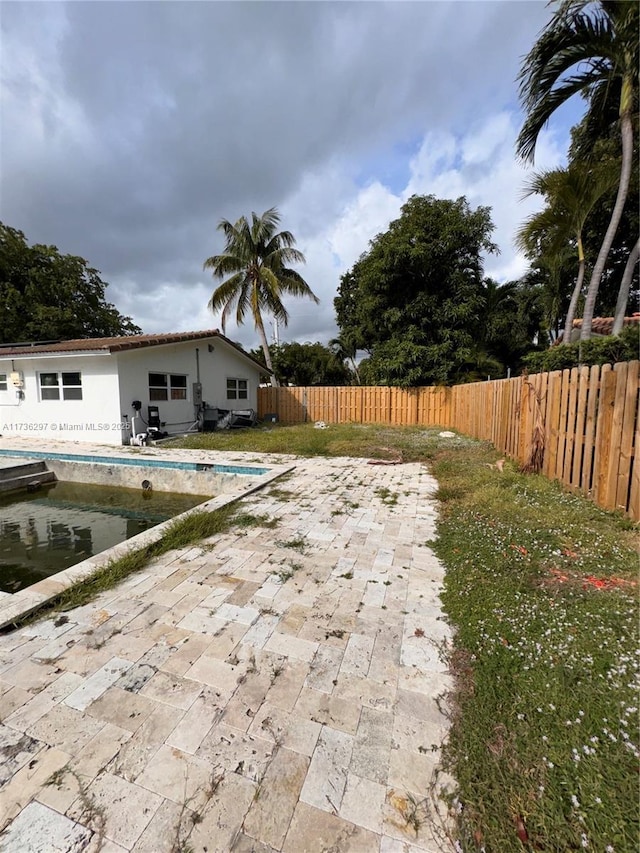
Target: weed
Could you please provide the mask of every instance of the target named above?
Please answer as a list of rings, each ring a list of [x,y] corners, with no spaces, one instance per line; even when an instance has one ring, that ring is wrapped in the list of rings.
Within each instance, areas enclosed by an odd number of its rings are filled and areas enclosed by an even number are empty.
[[[297,496],[295,492],[285,489],[278,487],[270,487],[265,493],[268,497],[272,497],[280,501],[285,502],[293,499]]]
[[[271,684],[274,684],[277,678],[281,675],[285,668],[284,663],[278,662],[273,665],[271,669]]]
[[[349,579],[347,580],[353,579],[353,572],[350,571],[338,576],[340,578]]]
[[[398,494],[392,491],[386,487],[379,487],[375,489],[375,493],[381,500],[385,505],[389,506],[393,506],[397,504],[398,500]]]
[[[277,547],[291,549],[299,551],[300,553],[304,553],[307,543],[305,537],[299,536],[289,540],[276,540],[275,543]]]
[[[344,638],[346,632],[341,629],[333,629],[325,633],[325,639],[329,639],[330,637],[334,637],[340,639]]]
[[[272,529],[279,525],[279,519],[271,517],[266,514],[259,514],[243,513],[235,516],[233,522],[234,526],[243,528],[246,527],[255,527],[257,526]]]
[[[194,848],[187,840],[194,826],[202,822],[203,818],[200,812],[193,812],[187,814],[190,805],[195,798],[196,794],[186,797],[187,777],[184,786],[185,793],[182,801],[172,845],[169,853],[194,853]],[[225,771],[218,766],[214,764],[208,784],[204,789],[205,803],[211,801],[225,777]]]
[[[88,788],[80,775],[67,764],[51,775],[45,784],[60,788],[67,774],[72,776],[78,788],[78,803],[80,810],[77,820],[94,831],[97,837],[95,841],[97,850],[101,849],[104,843],[106,820],[106,813],[104,807],[98,805],[95,800],[88,792]]]

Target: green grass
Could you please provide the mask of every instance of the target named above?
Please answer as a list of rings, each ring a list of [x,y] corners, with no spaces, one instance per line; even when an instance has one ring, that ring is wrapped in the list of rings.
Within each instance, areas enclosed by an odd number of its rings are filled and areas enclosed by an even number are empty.
[[[401,452],[405,461],[421,461],[432,458],[442,447],[467,446],[473,441],[460,435],[454,439],[443,439],[439,437],[440,428],[396,427],[349,424],[331,425],[325,430],[315,429],[312,423],[294,426],[269,425],[254,429],[203,433],[167,442],[162,446],[223,451],[242,451],[256,453],[275,453],[305,456],[345,456],[387,459],[397,451]]]
[[[457,801],[462,849],[501,853],[529,851],[636,851],[638,834],[637,658],[638,614],[636,587],[638,560],[627,521],[600,510],[580,496],[570,495],[541,477],[521,475],[508,462],[502,474],[486,465],[496,457],[480,444],[474,449],[439,454],[432,468],[440,484],[441,514],[435,550],[446,566],[444,607],[457,632],[450,663],[458,679],[451,734],[444,756],[459,785]]]

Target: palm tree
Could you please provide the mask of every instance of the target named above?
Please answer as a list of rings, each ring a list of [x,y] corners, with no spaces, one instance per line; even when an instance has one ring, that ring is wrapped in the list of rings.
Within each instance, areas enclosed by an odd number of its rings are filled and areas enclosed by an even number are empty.
[[[622,156],[618,192],[609,224],[593,269],[585,301],[581,339],[590,339],[593,314],[600,283],[608,256],[623,210],[628,191],[633,159],[633,132],[632,117],[638,94],[638,33],[639,5],[625,0],[564,0],[525,59],[519,76],[521,100],[528,116],[516,142],[517,153],[526,160],[533,160],[537,139],[541,131],[555,111],[576,93],[583,93],[589,101],[591,113],[600,112],[612,91],[619,92],[618,114],[620,125]]]
[[[619,292],[616,306],[612,331],[612,335],[620,335],[624,324],[624,318],[629,297],[630,288],[636,266],[640,257],[640,240],[638,240],[633,247],[626,264]]]
[[[351,368],[356,379],[357,384],[361,385],[360,377],[356,361],[357,349],[350,339],[342,332],[338,337],[331,339],[328,344],[328,347],[341,362],[349,361]]]
[[[214,291],[208,305],[213,312],[222,309],[221,322],[223,333],[230,314],[235,310],[237,324],[242,326],[247,312],[251,312],[261,343],[266,365],[274,387],[278,384],[274,373],[262,316],[265,309],[286,327],[289,316],[282,302],[282,295],[307,296],[317,303],[318,299],[301,276],[287,265],[305,262],[304,255],[295,248],[295,239],[289,231],[276,232],[280,219],[276,208],[270,208],[260,217],[253,211],[251,225],[244,215],[234,224],[223,218],[217,227],[226,235],[224,253],[206,259],[204,269],[211,269],[214,277],[224,280]]]
[[[619,169],[617,163],[607,162],[591,168],[575,161],[567,168],[543,171],[534,175],[526,186],[523,198],[536,194],[546,196],[547,206],[527,219],[517,233],[516,242],[520,249],[534,255],[536,246],[545,245],[547,251],[554,255],[560,253],[574,240],[578,256],[578,271],[564,325],[564,343],[570,343],[573,322],[583,285],[585,272],[585,260],[582,234],[587,217],[600,198],[615,185]]]

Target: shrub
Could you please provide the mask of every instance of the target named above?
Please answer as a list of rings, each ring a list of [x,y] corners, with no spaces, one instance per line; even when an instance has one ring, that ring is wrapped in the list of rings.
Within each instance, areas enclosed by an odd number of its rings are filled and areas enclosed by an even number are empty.
[[[597,337],[582,343],[582,358],[580,359],[580,342],[555,346],[543,352],[531,353],[524,358],[524,362],[530,373],[544,372],[567,369],[583,365],[589,366],[593,365],[612,364],[637,359],[639,355],[639,335],[638,326],[634,324],[624,328],[620,336]]]

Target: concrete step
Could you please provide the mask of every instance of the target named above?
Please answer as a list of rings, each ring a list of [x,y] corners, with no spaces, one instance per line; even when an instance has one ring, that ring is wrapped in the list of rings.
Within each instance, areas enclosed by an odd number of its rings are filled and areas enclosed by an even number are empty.
[[[41,460],[28,460],[24,461],[19,459],[3,458],[0,465],[0,482],[4,480],[10,480],[24,475],[35,474],[48,471],[45,461]]]
[[[20,490],[28,490],[32,488],[37,488],[45,484],[56,482],[56,475],[51,471],[47,470],[44,460],[30,463],[20,463],[10,467],[4,465],[0,470],[0,492],[8,492]]]

